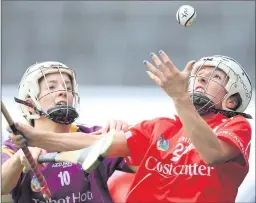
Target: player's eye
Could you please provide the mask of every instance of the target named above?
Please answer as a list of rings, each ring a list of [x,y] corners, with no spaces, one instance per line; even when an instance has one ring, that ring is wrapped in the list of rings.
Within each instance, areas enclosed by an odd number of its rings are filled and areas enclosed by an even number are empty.
[[[197,74],[198,76],[202,76],[203,75],[203,71],[201,69]]]
[[[54,90],[55,88],[55,86],[51,85],[49,87],[50,90]]]
[[[216,79],[221,80],[221,77],[220,76],[216,74],[215,76],[214,74],[214,78],[218,78]]]
[[[72,85],[67,84],[69,85],[64,86],[66,85],[63,85],[64,89],[68,89],[66,90],[70,91],[72,90]]]

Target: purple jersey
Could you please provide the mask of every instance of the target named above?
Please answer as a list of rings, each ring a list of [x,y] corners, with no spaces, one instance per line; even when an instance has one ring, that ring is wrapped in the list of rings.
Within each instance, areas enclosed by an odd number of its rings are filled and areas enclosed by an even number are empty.
[[[51,199],[47,201],[43,199],[38,187],[38,183],[37,180],[31,171],[26,174],[22,173],[16,186],[11,192],[14,203],[77,203],[84,202],[103,203],[113,202],[108,189],[107,182],[109,177],[113,174],[115,170],[121,170],[130,172],[122,158],[106,158],[99,166],[97,169],[89,174],[85,174],[82,168],[75,164],[63,162],[59,163],[50,163],[44,168],[41,171],[46,180],[52,195]],[[2,162],[4,162],[10,158],[10,153],[15,153],[18,149],[12,144],[10,140],[4,142],[2,157]],[[86,133],[90,133],[99,129],[100,127],[96,126],[89,128],[80,125],[78,130]]]

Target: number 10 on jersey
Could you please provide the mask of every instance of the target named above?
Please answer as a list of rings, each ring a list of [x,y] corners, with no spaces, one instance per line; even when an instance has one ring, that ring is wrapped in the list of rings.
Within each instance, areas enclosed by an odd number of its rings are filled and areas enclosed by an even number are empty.
[[[64,172],[61,171],[58,175],[59,179],[60,177],[61,186],[69,185],[70,183],[70,175],[68,171],[62,171]]]

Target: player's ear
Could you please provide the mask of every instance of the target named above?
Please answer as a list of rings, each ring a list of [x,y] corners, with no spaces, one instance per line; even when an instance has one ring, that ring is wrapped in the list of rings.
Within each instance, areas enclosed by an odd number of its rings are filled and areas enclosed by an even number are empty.
[[[227,97],[226,104],[225,102],[226,107],[232,110],[235,110],[239,107],[240,103],[239,97],[241,96],[238,95],[231,95],[228,99]]]
[[[32,99],[30,98],[26,98],[25,101],[29,103],[34,105],[34,103]],[[33,108],[29,107],[27,107],[29,112],[32,114],[36,112],[35,111]]]

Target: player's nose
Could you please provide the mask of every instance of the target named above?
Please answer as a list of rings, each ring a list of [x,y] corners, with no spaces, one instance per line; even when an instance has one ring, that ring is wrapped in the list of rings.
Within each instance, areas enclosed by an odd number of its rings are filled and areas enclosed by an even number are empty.
[[[61,86],[57,92],[56,91],[56,96],[59,97],[65,97],[66,99],[67,95],[67,91],[62,87]]]
[[[202,75],[198,76],[197,77],[197,83],[202,85],[206,84],[207,80],[206,78],[208,77],[204,76],[200,76]]]

